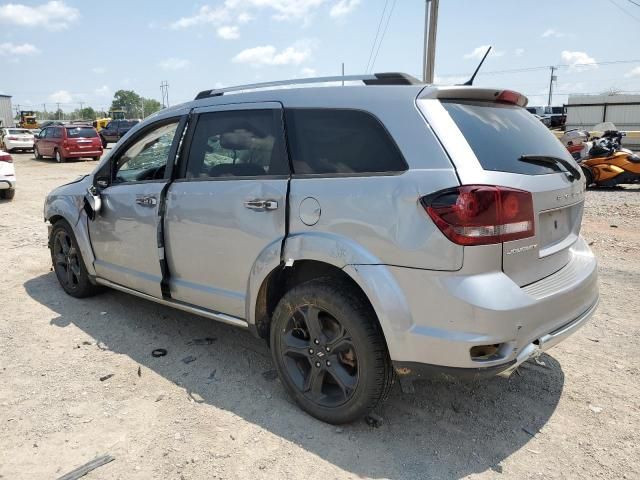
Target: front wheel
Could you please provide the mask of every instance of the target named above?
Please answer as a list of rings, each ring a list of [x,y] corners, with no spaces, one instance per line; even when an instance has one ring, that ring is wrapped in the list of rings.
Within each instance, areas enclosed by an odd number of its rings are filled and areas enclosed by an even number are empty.
[[[11,188],[13,189],[8,189],[0,190],[0,198],[2,198],[8,200],[12,200],[15,196],[15,189]]]
[[[108,143],[103,136],[102,138],[101,136],[101,140],[103,149],[106,149],[108,145]]]
[[[100,287],[91,283],[80,251],[74,234],[71,228],[67,222],[63,220],[59,220],[54,225],[51,233],[50,244],[50,249],[53,266],[55,273],[60,284],[66,293],[77,298],[82,298],[94,295],[100,291]]]
[[[334,424],[351,422],[364,416],[384,399],[391,385],[393,377],[391,364],[384,339],[376,320],[373,310],[360,293],[348,283],[330,279],[319,279],[304,283],[287,292],[280,301],[274,313],[271,327],[270,342],[274,362],[280,378],[287,391],[301,408],[311,415],[323,421]]]
[[[36,147],[34,147],[34,154],[35,158],[39,160],[43,159],[43,157],[40,153],[38,148]]]

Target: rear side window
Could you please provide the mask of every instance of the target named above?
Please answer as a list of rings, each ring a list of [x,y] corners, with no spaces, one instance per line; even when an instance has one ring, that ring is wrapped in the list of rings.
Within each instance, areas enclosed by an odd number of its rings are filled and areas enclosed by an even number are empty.
[[[67,128],[67,134],[68,138],[92,138],[97,137],[97,133],[93,128],[81,127],[73,127],[71,128]]]
[[[63,138],[63,131],[62,127],[56,127],[52,128],[47,138]]]
[[[299,174],[349,174],[398,172],[407,170],[407,165],[396,145],[380,122],[371,114],[357,110],[307,109],[287,109],[286,120],[294,173]]]
[[[187,166],[187,178],[250,177],[270,175],[289,175],[289,169],[284,140],[284,131],[281,110],[245,110],[204,113],[199,116],[191,144]]]
[[[522,108],[517,106],[478,102],[443,102],[444,107],[463,134],[482,166],[485,170],[534,175],[547,174],[556,172],[560,169],[553,165],[526,163],[518,160],[522,155],[536,155],[557,157],[570,160],[571,158],[567,151],[542,122]]]

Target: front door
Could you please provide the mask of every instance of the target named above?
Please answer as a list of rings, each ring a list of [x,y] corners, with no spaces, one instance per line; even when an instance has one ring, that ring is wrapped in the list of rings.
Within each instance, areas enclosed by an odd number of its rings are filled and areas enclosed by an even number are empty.
[[[184,121],[180,116],[159,121],[145,129],[116,151],[112,157],[110,184],[101,190],[102,204],[101,213],[88,225],[95,258],[95,269],[98,277],[161,298],[161,284],[162,276],[158,246],[158,229],[161,194],[169,181],[171,167]]]
[[[169,285],[173,299],[245,319],[245,299],[248,280],[256,259],[267,249],[278,253],[285,234],[287,190],[289,175],[289,164],[285,146],[282,108],[279,103],[259,103],[212,107],[195,110],[190,133],[185,137],[192,139],[181,173],[181,178],[174,181],[168,190],[165,219],[165,245],[170,276]]]

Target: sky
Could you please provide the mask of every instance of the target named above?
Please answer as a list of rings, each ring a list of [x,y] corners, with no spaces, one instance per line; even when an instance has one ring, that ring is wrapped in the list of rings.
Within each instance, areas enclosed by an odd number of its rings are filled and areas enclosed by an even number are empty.
[[[131,89],[146,97],[161,99],[160,82],[168,81],[170,104],[192,100],[200,90],[254,82],[339,74],[344,61],[346,74],[399,71],[421,76],[423,51],[424,0],[233,0],[189,1],[113,0],[102,2],[72,0],[0,1],[0,93],[12,95],[14,107],[41,109],[44,102],[50,111],[58,101],[64,110],[78,109],[80,101],[97,109],[108,108],[117,89]],[[566,102],[568,93],[599,93],[610,90],[640,93],[640,0],[440,0],[436,58],[436,83],[451,84],[466,81],[488,44],[494,47],[476,81],[476,85],[514,89],[529,96],[530,105],[546,105],[551,65],[559,65],[553,104]]]

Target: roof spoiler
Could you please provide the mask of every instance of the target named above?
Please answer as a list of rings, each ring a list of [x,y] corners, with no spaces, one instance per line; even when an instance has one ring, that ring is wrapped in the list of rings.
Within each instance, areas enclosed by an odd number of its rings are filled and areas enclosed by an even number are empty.
[[[496,102],[517,105],[524,108],[528,103],[528,98],[524,95],[514,91],[508,90],[463,86],[451,86],[449,87],[439,87],[436,89],[425,88],[419,95],[419,99],[426,99],[431,98],[443,100],[456,100],[477,101]]]

